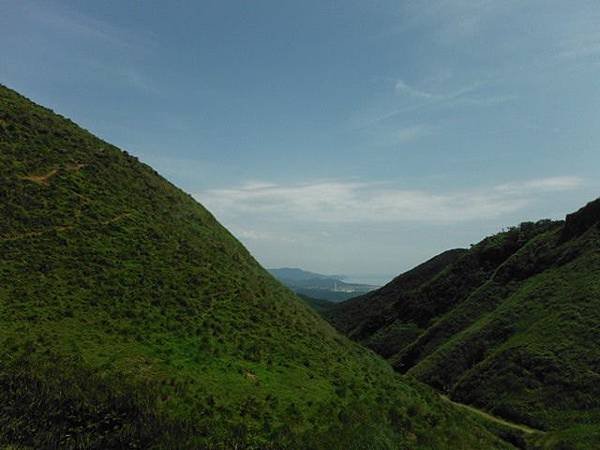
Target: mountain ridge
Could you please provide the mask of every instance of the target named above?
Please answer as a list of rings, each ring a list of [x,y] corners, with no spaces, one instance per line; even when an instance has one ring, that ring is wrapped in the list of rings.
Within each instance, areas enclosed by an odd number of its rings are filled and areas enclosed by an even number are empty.
[[[571,441],[561,443],[567,448],[584,448],[600,427],[599,378],[600,343],[597,330],[600,319],[600,199],[596,199],[561,221],[527,222],[485,239],[451,261],[438,273],[420,280],[420,284],[404,287],[401,276],[379,290],[334,306],[326,311],[325,316],[339,329],[387,358],[397,371],[405,372],[447,394],[453,399],[483,409],[501,417],[548,431],[553,436],[567,436]],[[566,432],[564,428],[584,431]]]

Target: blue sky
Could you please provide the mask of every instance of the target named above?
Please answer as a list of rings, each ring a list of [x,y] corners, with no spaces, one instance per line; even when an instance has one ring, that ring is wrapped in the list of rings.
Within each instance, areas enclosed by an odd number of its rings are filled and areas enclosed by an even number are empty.
[[[0,64],[0,82],[67,116],[103,138],[136,155],[202,202],[267,266],[298,266],[314,271],[369,276],[374,279],[394,275],[449,247],[466,246],[505,226],[543,217],[560,218],[598,196],[600,185],[600,5],[595,1],[530,0],[296,1],[17,1],[0,0],[0,38],[4,46]]]

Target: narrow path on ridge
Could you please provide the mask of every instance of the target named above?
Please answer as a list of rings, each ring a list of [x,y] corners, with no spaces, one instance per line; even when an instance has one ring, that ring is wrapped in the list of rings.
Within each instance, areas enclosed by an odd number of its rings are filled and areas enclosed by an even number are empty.
[[[440,394],[440,397],[447,402],[452,404],[460,408],[462,408],[472,412],[486,419],[491,421],[523,432],[528,434],[537,433],[545,433],[544,431],[532,428],[526,425],[522,424],[513,423],[501,418],[494,416],[486,412],[469,405],[456,402],[452,400],[446,396]]]
[[[12,241],[35,237],[50,233],[54,231],[67,231],[73,229],[77,227],[76,225],[64,225],[60,226],[54,226],[44,230],[32,231],[19,234],[0,236],[0,242],[7,241]],[[126,212],[118,215],[112,218],[92,224],[93,225],[102,225],[106,226],[122,220],[132,216],[132,213]]]

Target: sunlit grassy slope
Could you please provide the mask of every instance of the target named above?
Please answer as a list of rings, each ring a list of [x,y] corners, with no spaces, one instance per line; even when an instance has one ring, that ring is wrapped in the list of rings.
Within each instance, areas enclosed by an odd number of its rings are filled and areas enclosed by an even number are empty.
[[[6,88],[0,86],[0,444],[32,448],[311,448],[505,448],[504,444],[458,410],[440,401],[431,391],[394,373],[386,362],[343,337],[261,268],[243,246],[199,204],[133,157],[100,140],[78,126]]]
[[[401,372],[406,372],[448,394],[455,400],[471,404],[516,422],[551,431],[569,429],[570,431],[551,433],[536,443],[559,448],[600,448],[600,442],[594,447],[586,447],[591,435],[597,436],[600,429],[600,225],[600,200],[596,200],[561,222],[526,223],[491,237],[450,259],[446,253],[440,270],[424,274],[416,284],[407,283],[406,276],[400,276],[389,285],[369,295],[334,306],[325,313],[338,328],[382,354]]]

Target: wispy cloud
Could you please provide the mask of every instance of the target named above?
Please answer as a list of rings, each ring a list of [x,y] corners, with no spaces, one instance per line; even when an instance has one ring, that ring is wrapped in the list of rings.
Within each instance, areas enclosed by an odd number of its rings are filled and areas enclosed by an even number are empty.
[[[150,94],[157,95],[162,93],[161,88],[142,70],[135,65],[130,63],[119,64],[91,58],[79,58],[80,65],[85,68],[102,82],[111,82],[134,89],[145,94]]]
[[[424,137],[431,135],[433,131],[432,127],[427,125],[419,124],[417,125],[409,126],[398,129],[390,133],[390,138],[393,143],[401,144],[411,142]]]
[[[280,233],[271,231],[251,229],[237,226],[233,226],[232,231],[237,237],[245,241],[265,241],[271,243],[292,243],[296,242],[296,238],[292,235],[283,235]]]
[[[456,105],[488,106],[500,104],[509,101],[517,100],[517,96],[513,95],[475,95],[478,91],[490,82],[478,81],[458,89],[438,92],[432,92],[419,89],[409,85],[404,80],[400,79],[395,83],[395,93],[405,95],[424,100],[422,103],[413,106],[413,108],[420,108],[430,106],[451,104]],[[398,112],[404,112],[404,110],[398,110]]]
[[[363,130],[363,135],[369,140],[369,144],[375,148],[384,147],[382,148],[402,147],[433,135],[436,133],[436,128],[431,125],[423,123],[399,125],[394,124],[387,126],[374,126]]]
[[[401,79],[397,79],[394,86],[394,93],[402,99],[407,99],[400,106],[392,109],[388,107],[388,111],[377,114],[372,114],[365,118],[356,119],[356,128],[361,129],[372,127],[400,116],[421,110],[462,107],[490,107],[517,100],[517,96],[512,94],[494,95],[486,95],[477,92],[488,83],[483,81],[478,81],[457,89],[441,89],[434,91],[421,89],[412,85]],[[430,132],[432,127],[428,126]]]
[[[102,20],[93,15],[83,12],[75,5],[67,5],[61,2],[32,0],[15,4],[11,13],[17,15],[31,30],[28,36],[30,47],[43,54],[51,54],[55,64],[58,59],[62,65],[70,68],[69,72],[77,69],[85,71],[86,77],[78,76],[78,80],[94,80],[101,83],[109,83],[135,89],[144,93],[156,94],[161,91],[145,72],[141,62],[155,51],[158,43],[154,35],[146,30],[120,26],[115,22]]]
[[[552,177],[536,179],[526,181],[507,183],[496,186],[495,190],[508,194],[518,194],[524,192],[557,192],[574,189],[582,186],[583,181],[580,177],[570,176],[561,176],[557,177]]]
[[[413,222],[432,223],[452,223],[495,218],[524,208],[533,202],[539,195],[550,192],[572,190],[582,185],[583,179],[565,176],[528,180],[459,192],[438,192],[397,188],[385,184],[338,181],[324,181],[304,184],[286,185],[267,183],[251,183],[236,188],[210,190],[196,194],[196,198],[218,214],[241,217],[249,215],[268,217],[273,221],[295,220],[329,223]]]
[[[411,86],[401,79],[397,79],[395,86],[395,91],[399,94],[405,94],[414,97],[429,100],[439,101],[456,99],[476,90],[484,83],[478,82],[455,91],[438,93],[424,91]]]
[[[529,36],[537,39],[538,46],[533,48],[525,45],[522,37],[518,32],[511,36],[502,36],[502,46],[511,46],[516,54],[529,55],[527,64],[538,64],[545,60],[546,64],[555,63],[554,56],[561,58],[584,58],[600,54],[600,37],[598,30],[600,11],[596,2],[590,1],[568,3],[557,0],[531,0],[527,2],[516,0],[416,0],[408,2],[403,2],[399,8],[398,19],[399,24],[391,34],[395,34],[424,28],[429,30],[428,35],[440,45],[453,46],[463,43],[467,44],[483,38],[483,42],[489,42],[490,36],[494,42],[498,24],[506,23],[526,28]],[[531,21],[536,21],[536,27],[531,27]]]
[[[574,59],[590,57],[600,55],[600,32],[596,29],[590,29],[584,26],[583,28],[564,37],[559,44],[560,51],[558,56],[563,58]]]
[[[153,41],[148,35],[142,37],[109,23],[79,12],[74,9],[48,2],[33,2],[23,3],[24,13],[33,21],[45,28],[49,28],[66,36],[82,39],[90,39],[126,49],[134,49],[139,51],[152,45]]]
[[[402,19],[401,23],[396,32],[402,32],[426,25],[431,25],[434,38],[445,44],[455,44],[458,40],[470,39],[484,31],[489,23],[499,20],[503,15],[514,13],[524,6],[524,2],[516,0],[505,0],[501,2],[493,0],[416,0],[408,2],[403,2],[400,7],[399,15]]]
[[[434,99],[439,97],[432,93],[419,90],[410,86],[403,80],[399,79],[395,85],[395,92],[402,94],[407,94],[414,97],[428,99]]]

